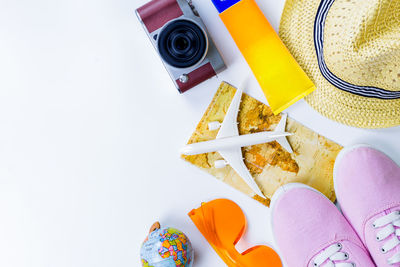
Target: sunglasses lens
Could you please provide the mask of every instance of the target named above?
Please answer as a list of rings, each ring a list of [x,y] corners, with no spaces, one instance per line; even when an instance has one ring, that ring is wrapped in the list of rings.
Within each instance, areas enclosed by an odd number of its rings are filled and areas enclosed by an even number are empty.
[[[209,224],[213,222],[209,221],[213,219],[215,231],[218,237],[222,244],[226,246],[230,246],[234,245],[239,241],[243,234],[246,228],[246,219],[241,209],[237,204],[232,201],[225,199],[219,199],[209,202],[209,207],[207,204],[207,211],[212,213],[212,217],[208,216],[207,217]]]
[[[280,258],[276,252],[272,249],[266,246],[255,246],[246,251],[242,253],[243,257],[242,259],[245,264],[246,262],[246,266],[259,267],[267,266],[274,267],[281,267],[282,265]]]
[[[199,209],[193,210],[188,214],[192,220],[207,239],[208,241],[213,243],[219,247],[231,247],[235,245],[244,233],[246,226],[246,219],[240,207],[235,203],[226,199],[217,199],[203,204]]]

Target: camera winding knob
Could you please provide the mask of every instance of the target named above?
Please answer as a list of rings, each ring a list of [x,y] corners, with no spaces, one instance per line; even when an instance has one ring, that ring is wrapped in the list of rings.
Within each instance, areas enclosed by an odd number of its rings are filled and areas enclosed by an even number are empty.
[[[189,80],[189,76],[187,74],[183,74],[179,77],[179,81],[183,83],[185,83]]]

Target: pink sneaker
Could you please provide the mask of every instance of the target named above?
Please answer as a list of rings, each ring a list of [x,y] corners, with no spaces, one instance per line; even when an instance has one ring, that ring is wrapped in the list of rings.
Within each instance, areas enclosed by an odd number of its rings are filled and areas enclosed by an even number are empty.
[[[358,145],[358,146],[347,148],[340,152],[336,160],[334,171],[334,184],[337,197],[339,203],[345,216],[352,225],[364,244],[367,248],[378,267],[391,266],[400,266],[400,168],[386,155],[366,145]]]
[[[375,267],[367,251],[350,225],[333,203],[320,193],[314,189],[302,184],[287,184],[277,190],[272,199],[271,204],[271,225],[276,247],[287,267],[310,267],[315,266],[334,267],[351,267],[355,266],[362,267]]]

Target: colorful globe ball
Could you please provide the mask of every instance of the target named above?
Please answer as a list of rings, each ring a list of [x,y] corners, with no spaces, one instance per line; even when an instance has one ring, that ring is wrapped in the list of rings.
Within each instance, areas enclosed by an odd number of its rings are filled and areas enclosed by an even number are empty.
[[[177,229],[171,228],[159,228],[161,229],[156,229],[150,233],[148,237],[143,244],[141,248],[141,256],[142,266],[147,267],[191,267],[193,263],[194,253],[190,242],[186,235]]]

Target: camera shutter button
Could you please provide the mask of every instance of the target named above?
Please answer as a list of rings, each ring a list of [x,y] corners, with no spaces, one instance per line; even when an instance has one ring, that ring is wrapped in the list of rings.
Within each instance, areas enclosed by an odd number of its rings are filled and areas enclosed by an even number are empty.
[[[183,83],[185,83],[189,80],[189,76],[187,74],[183,74],[179,77],[179,81]]]

